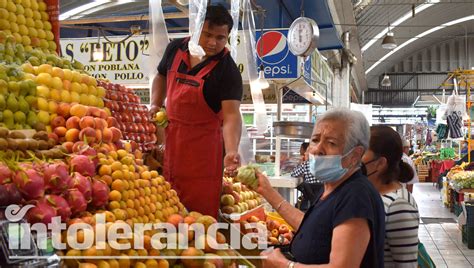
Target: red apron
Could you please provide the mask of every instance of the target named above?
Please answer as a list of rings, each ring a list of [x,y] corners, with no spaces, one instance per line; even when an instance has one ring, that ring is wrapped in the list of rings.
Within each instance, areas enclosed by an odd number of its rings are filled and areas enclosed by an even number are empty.
[[[223,161],[222,112],[216,114],[206,103],[203,93],[204,77],[215,67],[218,61],[213,60],[203,68],[194,76],[178,73],[179,66],[183,60],[190,67],[188,53],[178,48],[171,68],[167,74],[167,103],[166,107],[169,123],[166,129],[166,137],[164,161],[164,175],[177,191],[180,200],[189,211],[197,211],[203,214],[217,217],[219,206],[223,172]]]

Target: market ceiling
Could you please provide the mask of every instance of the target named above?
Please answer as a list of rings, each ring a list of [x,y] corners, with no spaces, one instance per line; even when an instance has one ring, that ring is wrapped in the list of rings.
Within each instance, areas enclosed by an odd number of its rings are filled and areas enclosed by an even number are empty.
[[[61,37],[74,37],[97,36],[97,32],[86,28],[95,27],[102,27],[108,35],[127,34],[123,31],[134,24],[140,25],[143,30],[148,28],[147,21],[149,10],[149,1],[137,0],[123,0],[119,1],[105,0],[92,1],[60,0]],[[309,0],[303,2],[304,6],[305,16],[313,18],[317,22],[320,29],[319,50],[338,49],[343,47],[333,22],[326,0]],[[300,16],[301,0],[251,0],[257,5],[262,7],[265,11],[264,28],[288,28],[293,20]],[[188,11],[187,6],[182,6],[175,0],[163,0],[162,4],[169,33],[170,32],[188,32]],[[220,4],[230,8],[230,0],[212,0],[210,4]],[[255,13],[256,27],[261,28],[260,15]]]
[[[474,30],[474,0],[358,0],[354,0],[354,13],[356,20],[356,27],[363,58],[364,67],[367,80],[375,79],[395,65],[419,50],[456,38],[461,41],[473,34]],[[382,49],[381,43],[387,31],[387,24],[391,23],[391,29],[394,34],[398,47],[392,50]]]

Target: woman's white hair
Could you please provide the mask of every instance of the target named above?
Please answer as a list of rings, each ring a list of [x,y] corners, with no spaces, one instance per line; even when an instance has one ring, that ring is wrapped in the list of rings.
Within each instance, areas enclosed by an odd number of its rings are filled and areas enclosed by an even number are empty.
[[[327,111],[318,117],[316,123],[315,127],[321,122],[326,121],[339,121],[344,123],[347,127],[345,130],[345,144],[344,153],[348,152],[357,146],[362,146],[365,152],[369,148],[370,128],[368,121],[361,112],[349,110],[348,108],[335,108]]]

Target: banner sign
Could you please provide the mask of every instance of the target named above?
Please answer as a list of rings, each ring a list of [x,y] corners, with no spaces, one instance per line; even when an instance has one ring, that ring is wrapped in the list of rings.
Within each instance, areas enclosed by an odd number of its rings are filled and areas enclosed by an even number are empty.
[[[102,61],[94,61],[93,56],[94,49],[98,44],[98,37],[80,38],[62,38],[60,41],[62,55],[71,61],[76,60],[84,64],[85,70],[93,76],[97,78],[107,79],[111,82],[126,85],[148,85],[149,81],[149,68],[157,68],[159,62],[150,62],[149,51],[149,38],[142,35],[135,35],[123,41],[127,36],[113,36],[107,37],[111,42],[102,37],[100,40],[100,47],[104,56]],[[263,62],[265,75],[266,79],[279,80],[285,80],[299,77],[298,62],[301,60],[289,51],[286,37],[288,29],[271,29],[265,31],[262,39],[259,32],[256,33],[257,43],[257,67]],[[241,36],[242,32],[239,31],[237,46],[237,58],[236,63],[242,75],[243,81],[248,81],[246,66],[246,52]]]
[[[149,68],[156,68],[159,63],[150,63],[148,60],[149,56],[148,52],[149,46],[149,41],[142,36],[133,36],[123,42],[124,36],[112,36],[107,38],[113,42],[110,42],[101,37],[100,43],[100,47],[103,53],[103,61],[97,61],[93,59],[93,53],[94,49],[98,44],[98,38],[84,38],[60,39],[62,56],[70,60],[76,60],[84,64],[86,71],[96,78],[108,79],[113,83],[117,83],[125,85],[137,84],[148,85],[148,80]]]

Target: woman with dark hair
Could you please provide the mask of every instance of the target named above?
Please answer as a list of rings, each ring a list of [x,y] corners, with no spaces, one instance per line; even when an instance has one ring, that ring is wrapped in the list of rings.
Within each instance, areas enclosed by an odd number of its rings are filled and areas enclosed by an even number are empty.
[[[384,267],[417,267],[419,214],[416,202],[407,189],[403,187],[401,183],[405,183],[411,180],[414,174],[413,169],[406,163],[402,161],[402,141],[398,133],[388,126],[375,126],[371,128],[369,147],[362,159],[367,172],[367,176],[381,195],[384,203],[386,217],[385,218],[385,239],[384,262]]]

